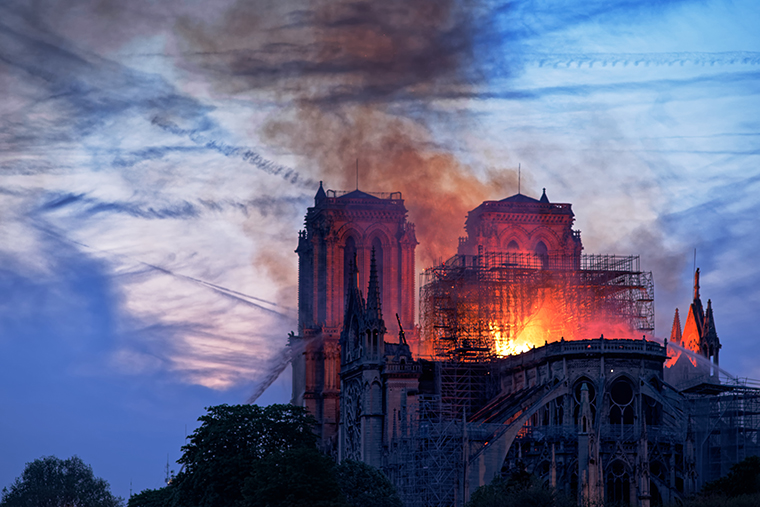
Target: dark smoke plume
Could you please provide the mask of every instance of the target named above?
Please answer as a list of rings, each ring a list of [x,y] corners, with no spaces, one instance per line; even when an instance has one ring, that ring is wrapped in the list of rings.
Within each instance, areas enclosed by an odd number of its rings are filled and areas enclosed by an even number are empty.
[[[186,43],[191,47],[184,64],[190,69],[213,71],[221,77],[214,83],[219,94],[252,90],[267,92],[283,106],[267,121],[260,134],[272,144],[299,155],[315,166],[329,188],[350,189],[354,186],[354,162],[359,159],[361,189],[369,191],[402,191],[421,242],[421,259],[425,265],[453,253],[467,211],[484,199],[501,196],[516,189],[514,171],[492,171],[485,176],[433,142],[430,124],[445,115],[448,121],[465,124],[474,120],[461,112],[467,104],[458,104],[450,110],[434,110],[431,104],[436,98],[475,93],[484,82],[485,75],[477,65],[474,31],[489,31],[480,2],[424,0],[416,2],[395,0],[388,2],[304,2],[302,9],[265,11],[242,1],[215,23],[180,22]]]

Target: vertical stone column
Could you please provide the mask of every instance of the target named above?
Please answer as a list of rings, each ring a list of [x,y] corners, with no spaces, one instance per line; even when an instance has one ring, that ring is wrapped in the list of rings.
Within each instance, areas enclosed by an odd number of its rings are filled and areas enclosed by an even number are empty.
[[[326,292],[325,296],[326,314],[325,322],[326,326],[331,327],[340,326],[342,319],[339,298],[336,297],[338,292],[342,293],[343,279],[340,279],[341,290],[336,290],[337,275],[337,265],[342,263],[342,256],[339,263],[336,255],[337,241],[335,234],[331,233],[325,238],[326,260]]]
[[[306,325],[310,327],[320,323],[320,312],[323,296],[320,295],[320,289],[321,285],[320,274],[324,269],[325,267],[321,265],[321,242],[319,237],[315,236],[312,240],[312,266],[313,270],[312,277],[312,286],[313,290],[311,295],[312,301],[312,321]]]

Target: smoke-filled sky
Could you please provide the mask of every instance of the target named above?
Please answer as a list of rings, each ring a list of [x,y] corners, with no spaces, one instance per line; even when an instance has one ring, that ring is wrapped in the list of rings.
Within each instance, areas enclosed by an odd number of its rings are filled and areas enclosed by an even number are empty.
[[[738,375],[760,379],[760,344],[756,323],[760,301],[760,11],[753,0],[551,0],[219,1],[7,0],[0,5],[0,486],[8,486],[27,462],[44,455],[79,455],[122,496],[162,485],[167,458],[175,470],[180,447],[206,405],[244,402],[282,359],[287,333],[295,329],[297,233],[321,179],[332,189],[354,189],[357,157],[363,191],[402,191],[418,234],[418,270],[453,253],[467,212],[485,199],[499,199],[517,193],[517,164],[522,166],[522,193],[572,203],[587,253],[641,254],[643,268],[655,272],[657,335],[668,335],[676,306],[685,314],[690,301],[694,248],[702,271],[702,296],[712,300],[722,344],[721,365]],[[289,401],[288,369],[258,400],[262,404]]]

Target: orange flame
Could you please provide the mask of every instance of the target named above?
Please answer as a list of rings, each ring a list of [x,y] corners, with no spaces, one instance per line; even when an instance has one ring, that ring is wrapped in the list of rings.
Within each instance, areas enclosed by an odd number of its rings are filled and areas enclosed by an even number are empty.
[[[558,300],[559,294],[547,290],[542,303],[538,309],[511,326],[509,322],[514,319],[514,315],[504,316],[500,319],[488,321],[488,330],[492,344],[491,351],[500,357],[524,353],[533,348],[564,339],[568,341],[595,338],[602,336],[612,339],[638,339],[642,337],[619,317],[600,312],[589,319],[578,314],[577,308],[570,308],[566,305],[561,305]]]

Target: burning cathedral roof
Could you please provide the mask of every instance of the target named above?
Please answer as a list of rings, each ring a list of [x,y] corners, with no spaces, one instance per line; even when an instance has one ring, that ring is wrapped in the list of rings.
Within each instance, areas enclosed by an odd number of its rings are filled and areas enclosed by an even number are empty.
[[[519,193],[499,201],[485,201],[468,214],[466,225],[467,237],[461,238],[457,255],[423,273],[420,291],[420,317],[422,349],[433,356],[464,352],[473,356],[493,355],[502,356],[522,353],[534,347],[557,341],[596,338],[603,333],[608,337],[641,339],[642,335],[652,336],[654,329],[654,292],[651,272],[641,271],[639,256],[582,255],[580,232],[572,229],[574,217],[570,203],[550,203],[544,191],[540,200]]]

